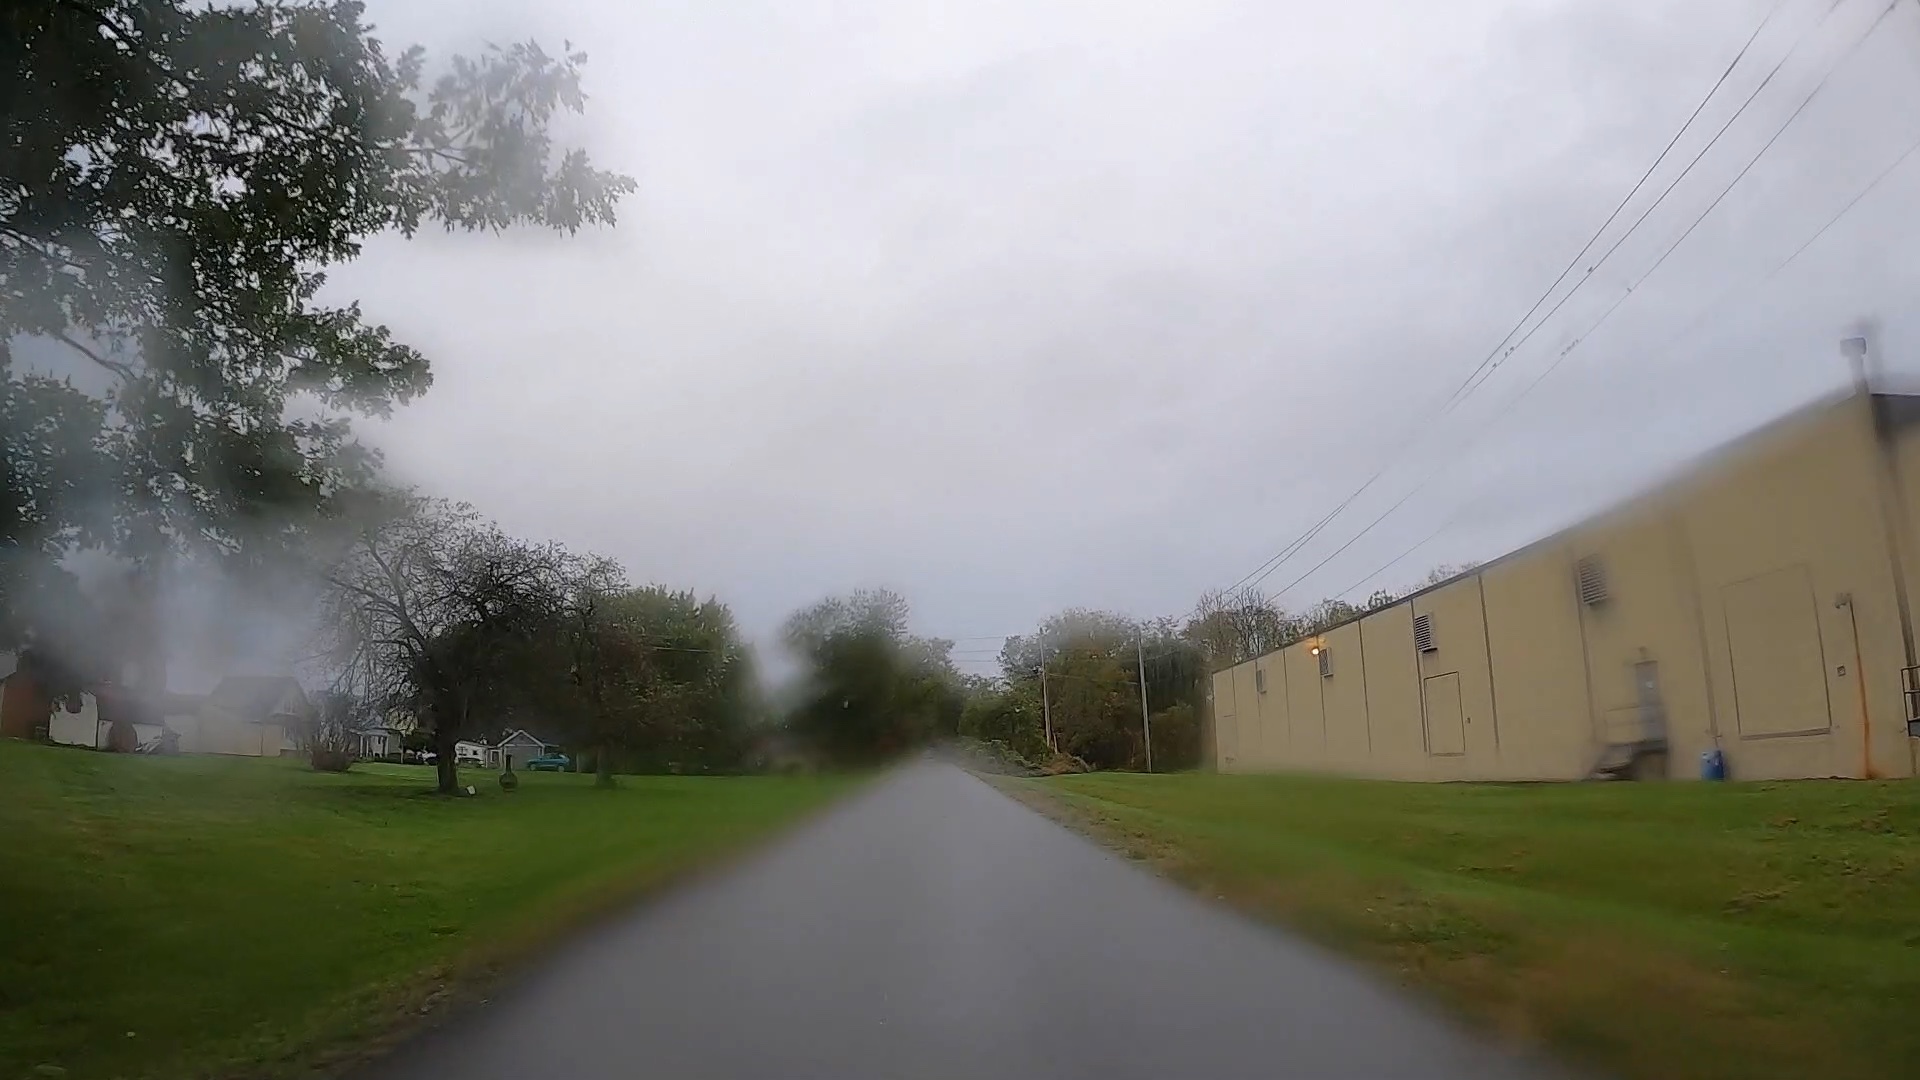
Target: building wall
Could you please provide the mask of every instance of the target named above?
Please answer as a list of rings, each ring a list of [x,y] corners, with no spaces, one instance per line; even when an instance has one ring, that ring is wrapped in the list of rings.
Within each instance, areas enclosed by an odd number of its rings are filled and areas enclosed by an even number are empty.
[[[1920,422],[1920,418],[1908,413],[1890,437],[1894,448],[1887,461],[1887,498],[1892,504],[1885,523],[1896,531],[1894,542],[1905,556],[1902,565],[1908,610],[1906,623],[1912,632],[1920,633],[1920,575]],[[1920,775],[1920,740],[1903,738],[1904,722],[1910,714],[1904,698],[1886,703],[1884,713],[1880,697],[1870,694],[1876,765],[1884,761],[1895,765],[1904,750],[1907,760],[1907,775]],[[1900,663],[1907,664],[1908,645],[1903,643]]]
[[[498,749],[501,755],[501,765],[506,768],[510,761],[512,767],[524,766],[526,762],[544,755],[546,751],[544,745],[533,741],[514,738],[501,743]]]
[[[1257,658],[1248,665],[1241,682],[1235,686],[1242,706],[1243,755],[1253,768],[1268,768],[1287,761],[1289,756],[1289,742],[1283,666],[1276,657]]]
[[[106,735],[104,726],[100,724],[97,701],[92,694],[82,694],[81,709],[77,712],[69,712],[65,707],[57,707],[52,710],[49,731],[49,740],[60,744],[93,748],[105,747]]]
[[[1410,605],[1402,603],[1370,614],[1359,620],[1360,637],[1367,652],[1364,669],[1371,751],[1367,767],[1351,771],[1367,775],[1404,779],[1426,779],[1428,771],[1419,671],[1414,646]]]
[[[1238,745],[1241,769],[1251,771],[1265,767],[1260,726],[1261,720],[1255,695],[1256,663],[1250,662],[1235,669],[1233,691],[1237,704]]]
[[[1414,651],[1421,682],[1428,780],[1490,779],[1497,773],[1498,717],[1493,701],[1492,677],[1478,574],[1411,598],[1412,619],[1428,618],[1437,647],[1431,652]]]
[[[202,711],[197,718],[169,717],[168,724],[180,735],[179,750],[184,753],[242,756],[277,756],[285,736],[279,724],[250,722],[219,709],[209,708]]]
[[[1574,559],[1568,546],[1557,543],[1544,545],[1488,568],[1477,576],[1483,591],[1491,667],[1496,675],[1500,723],[1497,777],[1501,779],[1575,779],[1589,771],[1599,751],[1589,693],[1585,642],[1574,582]]]
[[[1867,729],[1877,711],[1886,729],[1873,756],[1877,771],[1909,776],[1912,769],[1897,720],[1903,651],[1891,565],[1876,479],[1876,459],[1871,423],[1864,402],[1854,400],[1821,416],[1795,439],[1758,444],[1723,474],[1686,492],[1679,512],[1694,552],[1718,733],[1735,775],[1748,777],[1859,776],[1867,769]],[[1863,677],[1869,720],[1861,719]],[[1852,610],[1838,601],[1851,596]]]
[[[1243,771],[1240,748],[1237,696],[1234,691],[1235,673],[1244,664],[1217,672],[1213,675],[1210,707],[1213,720],[1215,763],[1216,770],[1225,773]]]
[[[1676,531],[1670,500],[1664,499],[1630,508],[1573,531],[1569,538],[1575,563],[1569,570],[1567,599],[1580,624],[1591,729],[1589,768],[1603,745],[1630,743],[1663,730],[1675,752],[1669,755],[1669,770],[1692,765],[1698,752],[1708,746],[1712,722],[1706,702],[1708,692],[1696,598],[1688,573],[1684,539]],[[1575,584],[1579,559],[1598,559],[1607,599],[1594,604],[1581,603]]]
[[[1329,631],[1322,639],[1333,665],[1327,678],[1317,678],[1325,732],[1324,767],[1331,771],[1349,773],[1366,768],[1371,754],[1370,720],[1366,694],[1365,654],[1363,649],[1361,623],[1355,621]]]
[[[1734,778],[1915,775],[1916,740],[1908,738],[1901,675],[1909,654],[1894,567],[1920,579],[1920,399],[1879,399],[1905,410],[1880,441],[1867,399],[1857,397],[1807,411],[1755,434],[1645,497],[1483,568],[1232,670],[1216,682],[1216,703],[1228,691],[1242,751],[1226,770],[1319,770],[1419,780],[1565,780],[1591,775],[1607,747],[1664,733],[1669,776],[1695,777],[1700,753],[1719,746]],[[1583,559],[1601,570],[1605,597],[1583,599],[1578,580]],[[1262,754],[1246,750],[1250,694],[1262,710]],[[1415,648],[1416,619],[1432,630],[1432,649]],[[1321,678],[1313,647],[1329,649],[1332,675]],[[1267,671],[1267,693],[1256,693],[1254,670]]]
[[[1322,706],[1321,686],[1316,657],[1310,654],[1310,646],[1304,641],[1282,651],[1287,762],[1290,768],[1316,770],[1324,767],[1326,752],[1326,724]],[[1270,675],[1269,690],[1273,690]]]

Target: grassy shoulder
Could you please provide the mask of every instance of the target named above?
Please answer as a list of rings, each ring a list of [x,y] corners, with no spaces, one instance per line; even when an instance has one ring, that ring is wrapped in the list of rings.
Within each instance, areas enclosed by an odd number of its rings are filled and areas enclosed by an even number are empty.
[[[593,790],[590,777],[534,773],[512,794],[501,793],[491,774],[467,774],[481,796],[450,800],[426,795],[432,775],[418,767],[362,765],[345,775],[316,774],[292,762],[202,757],[131,757],[0,741],[0,1080],[56,1065],[73,1079],[283,1073],[367,1046],[577,922],[771,831],[849,789],[846,778],[625,778],[614,792]]]
[[[1920,783],[1809,782],[1755,784],[1423,785],[1302,777],[1096,775],[995,782],[1165,870],[1193,887],[1359,955],[1430,991],[1515,1041],[1542,1042],[1622,1076],[1684,1080],[1818,1076],[1829,1079],[1920,1076]]]

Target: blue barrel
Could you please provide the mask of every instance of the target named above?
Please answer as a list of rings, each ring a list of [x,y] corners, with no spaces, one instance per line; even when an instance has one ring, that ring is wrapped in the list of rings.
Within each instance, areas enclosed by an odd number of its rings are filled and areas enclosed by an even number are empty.
[[[1700,779],[1707,781],[1724,781],[1727,777],[1725,757],[1721,749],[1716,748],[1700,753]]]

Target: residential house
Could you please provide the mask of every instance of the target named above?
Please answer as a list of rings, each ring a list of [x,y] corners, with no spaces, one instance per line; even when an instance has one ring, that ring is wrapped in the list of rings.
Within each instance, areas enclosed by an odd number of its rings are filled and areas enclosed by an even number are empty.
[[[516,729],[505,736],[492,749],[492,755],[488,763],[490,767],[512,768],[525,765],[526,762],[558,750],[558,745],[542,740],[523,729]]]
[[[181,752],[275,757],[292,744],[292,734],[311,724],[315,709],[298,681],[290,676],[228,676],[206,697],[195,714],[167,716],[167,726],[178,733]]]
[[[410,715],[395,709],[383,718],[365,720],[352,734],[352,752],[358,758],[381,758],[401,755],[406,737],[413,731],[413,722]]]
[[[19,654],[12,652],[0,652],[0,736],[16,738],[37,738],[51,707],[43,687],[29,672],[23,671]]]
[[[559,744],[545,741],[523,729],[514,729],[496,743],[490,743],[483,740],[462,740],[455,743],[456,765],[495,769],[523,766],[532,759],[559,752]]]

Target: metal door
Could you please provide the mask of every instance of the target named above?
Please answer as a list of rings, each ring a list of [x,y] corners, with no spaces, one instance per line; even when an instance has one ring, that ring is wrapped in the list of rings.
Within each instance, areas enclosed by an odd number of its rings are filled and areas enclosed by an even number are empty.
[[[1423,685],[1427,746],[1429,755],[1456,756],[1465,754],[1464,716],[1461,697],[1459,674],[1454,672],[1426,678]]]

